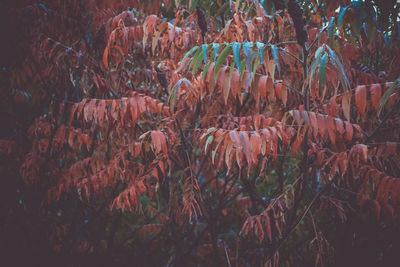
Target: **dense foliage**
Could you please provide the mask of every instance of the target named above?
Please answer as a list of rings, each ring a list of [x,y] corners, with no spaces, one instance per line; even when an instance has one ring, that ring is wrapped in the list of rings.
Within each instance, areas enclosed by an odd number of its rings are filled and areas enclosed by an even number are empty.
[[[0,248],[6,260],[17,266],[92,266],[388,266],[399,260],[400,240],[400,66],[399,4],[395,1],[255,0],[165,0],[22,0],[1,2],[3,34],[1,64],[1,129],[0,133],[1,213]]]

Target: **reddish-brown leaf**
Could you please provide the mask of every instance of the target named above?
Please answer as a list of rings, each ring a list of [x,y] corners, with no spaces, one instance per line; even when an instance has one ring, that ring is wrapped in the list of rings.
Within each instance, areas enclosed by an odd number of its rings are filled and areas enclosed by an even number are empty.
[[[334,146],[336,143],[336,137],[335,130],[336,128],[334,118],[330,116],[325,116],[326,123],[328,131],[329,136],[332,143]]]
[[[231,168],[231,153],[233,146],[233,142],[231,142],[233,141],[229,142],[226,148],[225,155],[225,162],[227,166],[228,170],[228,173]]]
[[[298,131],[296,138],[292,145],[292,155],[295,155],[298,150],[299,149],[301,144],[303,140],[303,138],[300,133],[300,131]]]
[[[252,165],[251,152],[250,146],[250,142],[249,137],[247,132],[243,131],[241,131],[240,134],[240,138],[242,149],[245,155],[247,161],[249,165]]]
[[[367,93],[366,86],[364,85],[359,85],[355,90],[355,98],[356,106],[360,114],[363,115],[365,114],[367,101]]]
[[[265,75],[263,75],[259,78],[258,83],[258,87],[260,94],[261,98],[265,101],[267,101],[267,76]]]
[[[271,101],[275,101],[275,92],[273,80],[272,78],[268,76],[267,81],[267,86],[268,100]]]
[[[272,240],[271,228],[270,219],[267,212],[264,212],[264,216],[265,226],[268,237],[271,242]]]
[[[347,120],[350,121],[350,111],[351,105],[350,107],[351,97],[351,92],[347,92],[343,94],[342,101],[342,106],[344,115]]]
[[[376,111],[379,111],[379,107],[382,93],[381,86],[380,84],[372,84],[370,87],[371,98],[372,104]]]
[[[347,141],[351,141],[353,137],[353,128],[352,124],[347,121],[345,121],[345,127],[346,135],[346,139]]]
[[[168,154],[167,148],[166,139],[165,135],[160,131],[151,131],[151,135],[154,147],[155,147],[155,153],[157,154],[163,151],[164,155],[167,156]]]
[[[258,133],[256,132],[251,134],[250,141],[252,156],[253,160],[256,165],[258,164],[258,155],[260,154],[261,148],[261,139]]]
[[[257,228],[259,242],[261,243],[264,239],[265,234],[263,228],[261,224],[260,217],[261,216],[255,216],[255,219],[257,227],[256,230]]]

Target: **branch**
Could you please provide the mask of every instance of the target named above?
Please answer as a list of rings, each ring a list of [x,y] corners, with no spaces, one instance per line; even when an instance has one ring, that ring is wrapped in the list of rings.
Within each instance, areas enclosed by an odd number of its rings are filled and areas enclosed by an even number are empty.
[[[398,100],[390,109],[385,115],[383,119],[380,122],[376,128],[368,135],[366,140],[365,143],[367,143],[377,134],[379,130],[382,126],[389,118],[391,115],[393,111],[395,111],[400,102],[400,100]]]
[[[275,254],[283,245],[301,222],[310,210],[313,205],[315,202],[322,194],[324,192],[329,188],[332,183],[333,183],[334,179],[332,178],[329,182],[329,183],[325,185],[325,187],[320,190],[314,197],[309,204],[303,213],[294,225],[288,232],[283,239],[281,239],[280,243],[268,259],[267,262],[271,260],[274,256]]]
[[[307,52],[310,51],[310,50],[312,47],[320,37],[323,32],[327,29],[328,25],[326,25],[326,26],[322,28],[311,44],[306,48]]]

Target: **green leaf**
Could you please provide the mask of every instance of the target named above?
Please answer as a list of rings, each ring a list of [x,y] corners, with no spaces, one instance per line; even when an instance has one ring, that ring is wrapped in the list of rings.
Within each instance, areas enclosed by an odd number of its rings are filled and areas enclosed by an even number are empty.
[[[349,90],[350,88],[350,84],[348,79],[345,73],[343,66],[340,61],[335,52],[327,45],[324,46],[326,46],[331,57],[334,65],[338,71],[340,75],[339,74],[339,79],[340,79],[343,86]]]
[[[348,8],[348,6],[347,6],[343,8],[342,7],[340,12],[341,13],[339,13],[337,25],[340,28],[342,26],[343,20],[345,13]]]
[[[192,11],[196,8],[198,1],[198,0],[190,0],[189,5],[189,11],[192,12],[194,12]]]
[[[262,64],[264,63],[264,45],[265,47],[264,43],[256,42],[257,50],[257,51],[259,54],[260,55]]]
[[[192,71],[192,74],[196,73],[197,70],[201,64],[204,58],[203,53],[203,51],[201,51],[201,52],[198,56],[196,60],[195,64]]]
[[[212,62],[210,62],[204,67],[202,75],[202,79],[205,80],[208,70]]]
[[[326,66],[328,58],[327,52],[326,54],[325,52],[321,59],[321,62],[319,68],[319,85],[321,89],[323,87],[325,83],[326,71]]]
[[[353,20],[354,18],[353,24],[355,28],[354,30],[355,30],[357,35],[360,35],[360,31],[362,26],[362,23],[366,15],[363,3],[360,1],[354,1],[352,2],[354,13]]]
[[[245,69],[246,68],[242,68],[240,72],[240,80],[242,80],[244,75]],[[244,58],[241,62],[241,64],[245,64],[245,60]]]
[[[252,69],[253,73],[257,73],[256,72],[257,67],[260,62],[260,55],[257,55],[257,56],[253,63],[253,71]]]
[[[213,53],[211,57],[215,60],[213,61],[216,62],[218,55],[219,48],[219,44],[217,43],[213,43]]]
[[[206,136],[210,134],[210,133],[216,129],[215,127],[210,127],[212,128],[207,129],[206,133],[205,133],[200,137],[200,141],[201,140]]]
[[[201,49],[195,49],[197,50],[191,61],[189,65],[189,71],[190,69],[195,61],[196,61],[197,58],[202,51]]]
[[[209,47],[208,44],[203,44],[202,47],[204,57],[204,61],[206,65],[207,63],[207,51]]]
[[[335,18],[333,17],[331,17],[328,25],[328,38],[331,39],[332,39],[334,30],[334,26]]]
[[[205,67],[204,67],[202,75],[202,79],[205,80],[208,70],[212,62],[213,61],[210,61],[206,64],[205,62]],[[211,54],[211,58],[214,58],[214,55],[215,51],[213,50]]]
[[[230,4],[230,2],[228,1],[224,3],[217,11],[214,16],[214,17],[218,17],[223,14],[227,11]]]
[[[243,45],[243,51],[245,55],[246,59],[246,64],[249,71],[249,72],[253,71],[251,69],[251,62],[253,53],[252,48],[253,48],[253,44],[254,43],[245,41]]]
[[[315,53],[314,58],[316,58],[320,57],[320,55],[323,49],[324,49],[324,45],[321,46],[317,49]]]
[[[275,45],[271,45],[272,51],[272,53],[274,60],[275,61],[278,72],[280,72],[279,57],[278,53],[278,49]]]
[[[229,77],[228,86],[229,90],[231,88],[231,84],[232,76],[234,68],[234,62],[232,62],[230,66],[230,72]]]
[[[212,163],[215,164],[215,158],[217,150],[218,149],[216,149],[212,151]]]
[[[214,136],[212,135],[210,135],[207,139],[205,145],[205,153],[207,153],[207,148],[210,143],[214,140]]]
[[[232,50],[232,48],[230,44],[227,44],[227,45],[222,52],[218,59],[214,69],[215,74],[219,74],[218,73],[222,65],[225,61],[227,57]],[[215,75],[215,80],[217,77],[217,75]]]
[[[310,69],[309,76],[309,80],[308,84],[310,84],[312,83],[312,79],[315,71],[320,61],[321,55],[321,53],[324,49],[324,45],[322,45],[316,50],[315,55],[315,59],[312,64]]]
[[[184,57],[183,58],[179,63],[180,64],[185,61],[185,59],[189,56],[200,47],[198,46],[196,46],[194,47],[186,53]]]
[[[233,44],[233,48],[234,60],[238,68],[239,72],[241,71],[241,67],[240,56],[241,43],[235,42]]]
[[[378,116],[380,115],[384,107],[395,89],[398,88],[399,82],[400,82],[400,78],[397,79],[397,80],[393,82],[386,92],[385,92],[381,98],[379,107],[379,111]]]
[[[170,94],[168,98],[169,108],[170,106],[170,112],[173,113],[174,113],[176,101],[176,87],[175,85],[172,89]]]

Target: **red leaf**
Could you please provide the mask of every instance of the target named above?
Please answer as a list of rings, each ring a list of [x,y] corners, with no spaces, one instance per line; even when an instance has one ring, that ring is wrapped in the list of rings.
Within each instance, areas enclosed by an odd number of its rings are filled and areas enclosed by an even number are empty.
[[[166,138],[164,134],[160,131],[151,131],[151,135],[153,143],[154,146],[156,151],[155,152],[157,155],[162,150],[165,156],[169,155],[168,154],[167,149]]]

